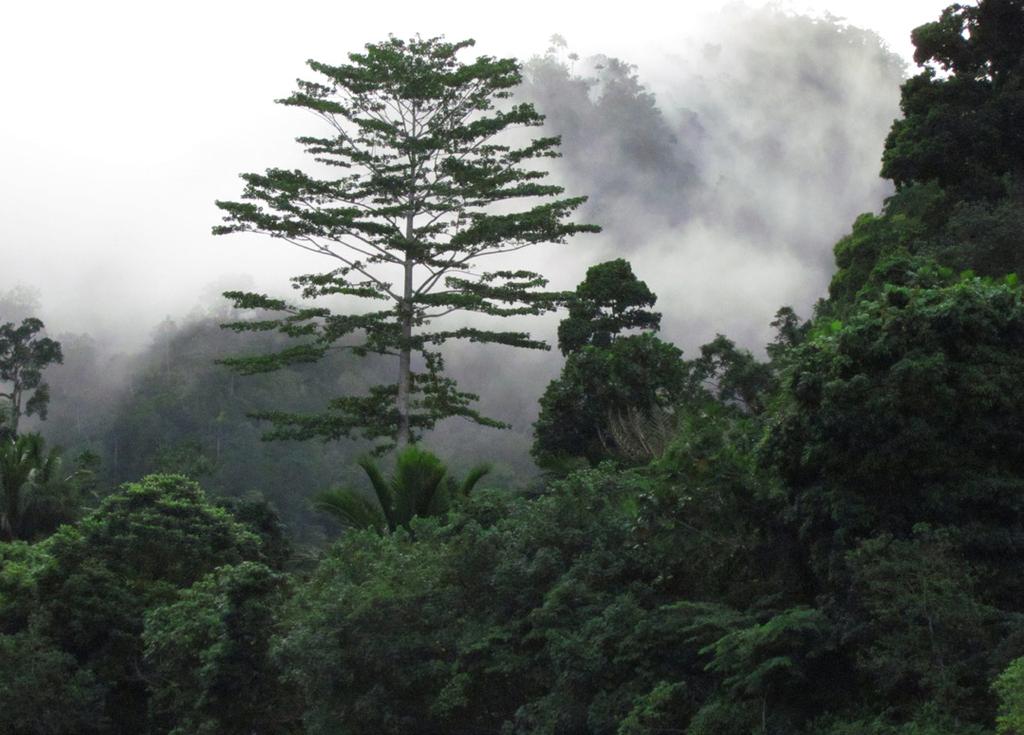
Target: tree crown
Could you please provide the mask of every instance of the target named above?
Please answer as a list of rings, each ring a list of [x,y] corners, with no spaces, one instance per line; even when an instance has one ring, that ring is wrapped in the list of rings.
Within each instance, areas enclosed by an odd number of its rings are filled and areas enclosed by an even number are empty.
[[[558,342],[560,350],[567,355],[589,344],[607,348],[618,333],[628,329],[642,329],[655,331],[659,328],[661,315],[646,308],[654,305],[657,299],[646,283],[635,276],[628,261],[620,258],[593,266],[588,270],[585,278],[570,297],[568,317],[561,322],[558,329]]]
[[[504,256],[540,242],[564,242],[570,235],[599,229],[567,220],[586,197],[560,198],[562,187],[541,182],[547,174],[524,165],[532,159],[556,156],[557,137],[542,137],[514,146],[501,134],[512,128],[539,126],[544,119],[531,105],[506,102],[521,79],[517,61],[483,56],[468,64],[458,60],[457,52],[474,44],[471,40],[451,43],[439,38],[404,40],[393,38],[349,55],[350,64],[334,66],[310,60],[321,81],[299,81],[297,91],[280,103],[310,110],[326,123],[327,134],[297,138],[329,177],[280,169],[241,176],[246,183],[241,202],[216,202],[226,216],[214,233],[259,232],[332,259],[334,270],[295,277],[292,283],[304,298],[340,296],[380,302],[380,309],[341,315],[319,305],[300,307],[262,294],[228,292],[237,307],[271,311],[275,318],[244,320],[228,326],[238,330],[278,330],[303,342],[274,354],[225,361],[245,373],[273,370],[287,364],[317,360],[335,348],[397,356],[400,360],[398,382],[375,387],[368,396],[337,399],[323,415],[268,414],[278,436],[295,438],[361,435],[371,438],[414,436],[446,416],[461,416],[485,425],[500,426],[469,407],[476,396],[462,392],[444,375],[439,345],[457,339],[532,348],[547,347],[526,333],[465,326],[453,329],[432,328],[434,321],[458,310],[492,316],[531,315],[553,309],[557,299],[542,290],[547,282],[540,274],[520,269],[481,270],[479,259]],[[420,354],[421,371],[408,367],[410,353]]]
[[[18,327],[11,322],[0,325],[0,386],[5,386],[6,392],[0,392],[0,398],[6,399],[9,404],[7,421],[11,433],[17,433],[20,416],[38,414],[41,418],[46,419],[49,392],[47,384],[42,381],[42,371],[52,363],[63,363],[63,356],[60,343],[49,338],[38,336],[45,326],[41,320],[32,317],[24,319]],[[0,413],[0,424],[4,423],[4,416]],[[27,393],[31,394],[25,402],[24,397]]]

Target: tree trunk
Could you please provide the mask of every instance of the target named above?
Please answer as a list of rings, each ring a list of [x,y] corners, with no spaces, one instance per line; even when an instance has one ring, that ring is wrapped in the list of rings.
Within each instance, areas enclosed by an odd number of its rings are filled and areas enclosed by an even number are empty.
[[[18,512],[20,504],[20,488],[12,487],[6,487],[4,495],[5,505],[4,511],[0,517],[0,541],[9,542],[16,540],[15,528],[18,524]]]
[[[16,381],[11,391],[11,406],[10,425],[11,431],[15,439],[18,435],[19,421],[21,413],[22,390]]]
[[[399,450],[411,442],[410,408],[411,396],[411,344],[413,313],[413,257],[412,248],[413,224],[413,215],[410,211],[406,219],[406,234],[407,248],[404,267],[403,299],[399,306],[401,329],[401,343],[399,349],[399,362],[396,404],[398,415],[398,424],[396,438],[396,444]]]
[[[401,306],[403,312],[401,318],[401,325],[402,343],[399,354],[399,369],[397,393],[398,426],[396,438],[396,443],[399,449],[411,442],[410,410],[411,376],[411,348],[409,344],[412,331],[411,326],[411,304],[407,299]]]

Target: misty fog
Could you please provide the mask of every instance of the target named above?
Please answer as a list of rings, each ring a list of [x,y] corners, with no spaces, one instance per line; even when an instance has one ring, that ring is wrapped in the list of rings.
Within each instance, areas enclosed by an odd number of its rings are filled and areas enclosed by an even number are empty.
[[[563,136],[563,156],[554,176],[574,192],[588,193],[591,198],[581,216],[605,228],[596,244],[577,242],[552,271],[577,282],[587,266],[606,258],[626,256],[660,298],[664,335],[688,351],[723,331],[754,350],[766,341],[771,316],[780,305],[792,305],[803,315],[823,293],[832,269],[832,244],[847,231],[856,214],[877,209],[891,189],[878,175],[882,143],[897,110],[903,61],[883,48],[877,35],[832,21],[782,15],[769,10],[749,10],[720,17],[701,43],[685,44],[647,73],[623,60],[594,56],[573,62],[567,58],[572,49],[557,48],[528,65],[527,94],[548,117],[549,128]]]
[[[804,317],[825,291],[832,268],[832,246],[860,212],[878,209],[890,189],[877,175],[883,140],[897,110],[905,63],[875,34],[836,20],[734,6],[678,33],[677,44],[637,49],[635,60],[595,45],[577,46],[568,28],[547,47],[519,49],[526,77],[519,94],[547,116],[545,133],[562,135],[562,157],[551,165],[551,177],[571,194],[591,197],[577,218],[603,227],[601,235],[581,235],[567,245],[535,247],[523,252],[520,265],[546,274],[556,289],[572,289],[591,264],[624,256],[659,297],[663,335],[689,354],[720,331],[758,354],[770,335],[769,323],[778,307],[791,304]],[[268,237],[195,235],[218,254],[205,263],[220,263],[221,272],[199,268],[166,237],[175,230],[153,202],[152,212],[122,209],[128,191],[148,187],[144,181],[120,181],[105,191],[81,190],[76,195],[89,203],[89,218],[63,218],[54,195],[52,217],[68,242],[73,274],[46,280],[54,260],[32,264],[32,252],[7,238],[6,251],[18,250],[17,266],[0,271],[3,322],[33,310],[65,344],[66,365],[52,369],[53,414],[80,417],[57,439],[110,452],[109,436],[121,401],[138,389],[140,371],[153,368],[175,335],[198,329],[205,349],[216,336],[216,324],[230,316],[220,291],[252,288],[287,294],[289,276],[329,267]],[[235,199],[241,187],[236,174],[268,166],[306,166],[300,147],[287,140],[316,131],[316,121],[261,98],[239,113],[237,148],[200,143],[204,169],[184,168],[195,156],[160,155],[162,141],[136,141],[128,147],[151,157],[151,176],[169,179],[183,218],[208,228],[218,222],[212,199]],[[538,396],[562,364],[557,351],[543,353],[477,346],[449,351],[448,369],[467,389],[481,395],[481,410],[515,426],[504,435],[448,420],[428,442],[441,442],[456,458],[485,455],[515,465],[526,460]],[[246,116],[268,117],[281,139],[253,139],[247,131]],[[552,343],[557,315],[520,325]],[[13,208],[3,225],[8,233],[25,232],[24,209]],[[124,224],[144,218],[153,242],[142,241]],[[244,343],[224,337],[225,354]],[[103,237],[95,258],[88,239]],[[250,157],[240,165],[233,163],[241,150]],[[18,196],[43,195],[29,187]]]

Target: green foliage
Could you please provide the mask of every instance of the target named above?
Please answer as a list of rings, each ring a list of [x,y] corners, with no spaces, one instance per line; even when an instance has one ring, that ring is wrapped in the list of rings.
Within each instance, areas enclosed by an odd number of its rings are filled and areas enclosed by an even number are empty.
[[[792,527],[808,574],[808,589],[827,602],[841,656],[849,656],[857,678],[845,681],[870,697],[872,716],[859,718],[851,702],[850,716],[820,726],[820,732],[937,733],[982,730],[994,707],[987,690],[990,673],[1020,651],[1016,568],[1022,528],[1018,521],[1024,490],[1020,477],[1018,404],[1024,399],[1015,386],[1024,301],[1017,278],[982,279],[967,271],[957,280],[951,270],[911,251],[940,254],[934,229],[919,219],[906,231],[915,233],[900,241],[900,194],[882,218],[861,218],[845,253],[865,247],[862,268],[854,258],[841,263],[846,284],[819,313],[805,341],[786,352],[782,395],[772,408],[760,454],[787,484],[790,508],[783,516]]]
[[[349,489],[335,489],[322,492],[314,498],[314,505],[318,510],[331,516],[345,527],[357,529],[371,529],[383,534],[388,528],[387,519],[380,501],[376,503]]]
[[[6,433],[17,435],[21,416],[39,415],[42,420],[46,418],[49,399],[48,385],[42,381],[42,372],[49,364],[62,362],[63,358],[60,343],[46,337],[38,336],[44,326],[42,321],[29,316],[17,327],[11,322],[0,324],[0,386],[3,390],[0,396],[6,403],[0,416],[0,438],[5,438]]]
[[[837,270],[829,287],[829,295],[832,302],[851,303],[860,296],[869,296],[877,292],[879,284],[872,278],[883,255],[897,249],[908,251],[916,238],[922,234],[923,227],[919,219],[900,214],[880,217],[872,214],[862,214],[854,223],[852,233],[839,241],[834,248]]]
[[[618,442],[611,429],[616,422],[627,427],[636,426],[636,431],[659,443],[670,430],[668,410],[682,394],[687,376],[681,350],[649,334],[619,336],[606,348],[588,345],[569,355],[560,377],[550,383],[541,399],[540,415],[534,426],[535,438],[532,453],[542,466],[551,466],[561,457],[584,457],[593,464],[618,455],[624,441]],[[648,423],[653,423],[653,431],[646,431]]]
[[[1020,238],[1022,172],[1024,168],[1024,152],[1018,131],[1024,108],[1020,91],[1024,42],[1024,5],[1018,0],[982,0],[975,5],[951,5],[938,20],[914,30],[915,60],[926,69],[902,86],[903,117],[894,122],[883,158],[882,174],[895,182],[897,190],[881,215],[861,215],[850,234],[835,246],[838,270],[830,287],[830,313],[843,315],[857,297],[876,298],[888,283],[907,285],[933,261],[953,273],[969,270],[984,276],[1001,277],[1024,268]]]
[[[953,285],[929,287],[886,287],[877,299],[862,300],[837,330],[822,330],[796,350],[784,387],[786,395],[771,419],[762,454],[793,489],[794,506],[808,543],[812,537],[821,570],[829,565],[830,549],[850,549],[857,538],[886,531],[905,538],[917,522],[956,529],[958,541],[983,568],[985,584],[1000,598],[1017,588],[1010,571],[1021,528],[1005,520],[1018,517],[1024,489],[1019,472],[1023,437],[1018,408],[1024,398],[1014,377],[1020,370],[1024,314],[1020,286],[967,278]]]
[[[998,735],[1013,735],[1024,731],[1024,658],[1017,658],[997,677],[992,687],[999,700],[999,714],[996,721]]]
[[[533,501],[494,491],[476,491],[444,519],[416,519],[411,525],[414,534],[348,533],[308,583],[299,587],[280,646],[281,665],[294,675],[297,688],[307,693],[305,722],[308,731],[449,732],[645,732],[659,725],[684,728],[718,677],[699,650],[706,645],[694,639],[680,598],[718,598],[743,605],[780,587],[787,561],[754,527],[771,499],[759,493],[749,452],[752,440],[731,415],[703,426],[702,450],[681,445],[662,460],[656,479],[602,468],[576,473]]]
[[[775,612],[755,612],[741,613],[722,605],[685,603],[678,606],[688,621],[686,629],[695,641],[705,643],[699,653],[710,658],[705,669],[719,675],[720,687],[695,714],[688,733],[795,731],[810,712],[821,706],[830,696],[816,687],[816,682],[828,677],[838,686],[833,625],[822,611],[802,606]]]
[[[567,357],[561,376],[550,383],[540,401],[540,415],[534,426],[533,455],[543,467],[554,468],[565,464],[568,458],[583,457],[593,464],[611,457],[649,460],[659,453],[671,429],[670,407],[682,392],[686,376],[680,350],[650,334],[659,328],[660,314],[647,310],[657,299],[644,282],[637,279],[627,261],[619,259],[593,266],[574,292],[568,296],[569,314],[559,325],[559,347]],[[649,330],[639,334],[621,334],[631,329]]]
[[[679,721],[679,712],[690,708],[693,694],[686,682],[660,682],[647,694],[638,698],[634,706],[618,726],[615,735],[652,735],[675,729]]]
[[[657,300],[644,283],[635,278],[628,263],[621,259],[594,266],[569,300],[569,314],[559,327],[559,345],[568,357],[560,377],[550,383],[541,399],[540,414],[534,426],[533,456],[549,471],[565,465],[572,458],[584,458],[593,465],[608,458],[640,463],[654,460],[663,453],[674,433],[682,404],[724,403],[746,414],[761,414],[776,385],[773,369],[722,335],[702,347],[700,357],[684,363],[680,349],[661,341],[650,332],[659,328],[660,314],[643,309]],[[780,328],[788,331],[783,340],[797,341],[802,330],[780,311]],[[651,330],[638,334],[622,334],[629,329]]]
[[[545,461],[615,457],[641,465],[624,471],[607,462],[571,473],[527,495],[474,487],[488,470],[477,466],[459,483],[438,457],[413,443],[399,453],[390,478],[370,458],[360,461],[374,496],[342,490],[322,495],[319,503],[350,528],[330,550],[288,579],[290,546],[275,511],[257,495],[210,504],[197,484],[181,475],[154,475],[124,486],[81,520],[36,543],[0,543],[0,731],[15,733],[501,733],[505,735],[754,735],[977,735],[1024,732],[1024,589],[1019,574],[1024,546],[1024,290],[1020,282],[1016,142],[1004,140],[1019,100],[1020,0],[981,0],[914,32],[919,55],[950,72],[910,81],[884,162],[900,188],[880,215],[863,215],[836,248],[838,273],[813,319],[803,323],[789,307],[778,312],[767,365],[720,334],[692,362],[648,332],[658,326],[653,295],[622,259],[594,267],[573,295],[524,295],[542,282],[521,271],[475,282],[452,275],[447,290],[388,296],[391,282],[362,280],[378,264],[448,267],[460,258],[559,231],[575,200],[505,216],[475,209],[502,198],[557,193],[517,164],[554,151],[545,139],[519,149],[481,144],[463,165],[444,156],[513,124],[540,120],[529,107],[493,108],[519,76],[515,62],[482,59],[467,67],[453,58],[463,44],[390,40],[338,67],[312,64],[331,84],[305,84],[287,101],[339,122],[339,137],[302,140],[323,161],[368,169],[327,182],[283,170],[247,176],[246,203],[223,203],[229,230],[263,231],[294,243],[359,235],[372,254],[333,273],[296,279],[307,296],[399,297],[382,312],[345,317],[252,294],[234,294],[239,305],[286,313],[283,318],[238,322],[236,330],[262,332],[269,354],[234,363],[245,372],[277,369],[297,396],[307,384],[292,368],[341,347],[356,353],[424,352],[420,405],[401,429],[402,380],[336,401],[334,417],[281,413],[281,434],[404,439],[467,406],[428,346],[456,338],[517,342],[525,336],[469,330],[401,333],[402,318],[424,328],[428,309],[466,308],[494,315],[537,312],[562,299],[571,307],[559,335],[567,366],[543,398],[535,451]],[[195,385],[169,348],[127,414],[148,462],[218,478],[237,401],[233,383]],[[66,499],[56,455],[28,434],[0,447],[6,526],[26,536],[51,529],[26,498]],[[377,103],[387,98],[411,114],[435,105],[472,105],[463,123],[406,138]],[[441,225],[407,236],[395,223],[412,210],[402,155],[421,162],[435,177],[418,191]],[[153,428],[186,395],[210,402],[166,435]],[[627,67],[605,74],[603,93],[638,97]],[[311,365],[312,394],[339,376]],[[350,204],[365,194],[378,209],[366,217]],[[969,126],[977,139],[946,149]],[[275,331],[304,341],[288,348]],[[480,96],[457,97],[473,82]]]
[[[243,202],[218,202],[226,224],[214,228],[214,233],[259,232],[331,258],[333,270],[292,279],[304,298],[339,296],[372,300],[377,311],[337,314],[320,305],[298,306],[262,294],[228,292],[236,307],[261,311],[258,317],[227,325],[238,331],[278,331],[301,342],[273,353],[224,361],[244,373],[272,371],[291,364],[312,362],[339,348],[397,358],[396,382],[373,386],[366,395],[336,398],[319,415],[268,411],[257,415],[274,423],[277,438],[361,436],[371,440],[411,441],[445,417],[460,416],[490,427],[503,425],[470,408],[476,396],[459,390],[445,374],[439,346],[454,339],[531,348],[546,347],[525,333],[472,328],[428,329],[435,320],[457,310],[497,317],[538,314],[553,307],[553,296],[542,292],[546,279],[526,270],[479,271],[477,260],[599,229],[566,221],[585,198],[560,198],[562,187],[541,183],[546,173],[524,166],[533,159],[556,156],[557,138],[536,138],[518,147],[502,141],[502,132],[541,125],[543,119],[529,103],[502,105],[522,78],[516,60],[481,57],[467,64],[456,57],[474,41],[449,43],[440,38],[404,40],[393,38],[349,55],[350,64],[335,66],[309,61],[323,82],[299,81],[299,90],[281,103],[311,111],[327,123],[327,137],[305,136],[298,139],[318,163],[339,168],[340,176],[321,180],[299,170],[270,169],[264,174],[244,174]],[[422,355],[422,368],[412,369],[413,354]],[[530,200],[525,209],[514,209],[523,199]]]
[[[805,340],[811,325],[809,321],[803,323],[791,306],[779,308],[769,326],[776,328],[776,336],[766,349],[772,366],[778,371],[785,362],[789,351],[800,344]]]
[[[829,623],[819,610],[804,608],[793,608],[775,615],[762,623],[749,624],[730,631],[702,649],[701,653],[712,656],[707,668],[722,675],[724,687],[741,698],[753,696],[766,697],[769,692],[797,694],[807,685],[808,662],[829,653]],[[707,626],[707,621],[699,618],[693,625]],[[804,661],[796,657],[798,651]]]
[[[560,322],[558,329],[558,345],[563,354],[567,356],[585,346],[608,347],[621,331],[631,329],[658,330],[661,314],[645,309],[656,303],[656,297],[643,281],[636,278],[629,263],[622,258],[595,265],[588,269],[586,276],[568,300],[568,316]]]
[[[103,688],[102,716],[81,732],[145,732],[149,689],[143,661],[142,630],[146,610],[173,600],[178,590],[190,586],[217,567],[260,557],[260,539],[230,518],[226,511],[207,504],[200,487],[180,476],[149,476],[114,493],[75,526],[64,526],[42,544],[39,556],[17,553],[14,579],[4,579],[5,592],[0,607],[11,635],[28,630],[78,666],[73,678],[95,682]],[[74,718],[75,698],[54,703],[53,717]]]
[[[11,540],[18,538],[30,539],[55,529],[60,523],[72,520],[78,513],[83,489],[89,486],[94,476],[89,466],[90,457],[85,457],[76,469],[66,474],[60,451],[55,448],[46,451],[44,439],[38,434],[24,434],[8,440],[0,439],[0,495],[2,499],[0,510],[0,538]]]
[[[443,516],[457,500],[467,497],[474,487],[490,470],[489,465],[479,465],[470,470],[466,477],[461,483],[449,474],[448,469],[436,455],[416,445],[409,445],[397,453],[394,473],[390,480],[385,480],[374,460],[365,456],[357,462],[369,478],[377,503],[350,489],[337,489],[326,491],[316,496],[314,503],[318,509],[331,515],[343,525],[352,529],[373,529],[379,533],[394,532],[401,527],[408,531],[413,517]]]
[[[685,731],[686,735],[751,735],[768,731],[767,723],[760,718],[761,713],[753,701],[739,703],[725,699],[709,701],[696,713]]]
[[[733,341],[719,333],[714,340],[700,347],[701,356],[692,361],[689,371],[691,383],[698,384],[721,402],[738,407],[746,413],[759,414],[764,410],[767,401],[775,389],[775,377],[770,365],[758,362],[749,351],[738,348]]]
[[[217,501],[217,505],[228,510],[232,517],[259,538],[261,543],[260,560],[275,571],[283,570],[291,558],[293,551],[292,540],[276,509],[265,499],[259,496],[223,499]]]
[[[964,716],[969,714],[982,721],[988,711],[986,670],[990,664],[999,629],[1010,620],[983,602],[974,575],[947,533],[936,533],[920,527],[912,540],[897,540],[888,535],[869,539],[848,555],[851,605],[863,622],[857,632],[857,663],[883,697],[888,698],[896,709],[907,709],[918,697]]]
[[[95,731],[104,724],[102,709],[103,686],[90,671],[79,668],[74,657],[54,646],[52,642],[33,629],[10,635],[0,634],[0,704],[0,730],[11,735],[76,735]]]
[[[862,719],[841,719],[831,716],[820,719],[809,727],[807,731],[808,735],[991,735],[992,731],[989,727],[975,723],[967,723],[959,716],[946,714],[931,707],[925,707],[911,721],[896,723],[884,716],[868,716]]]
[[[31,545],[23,542],[0,543],[0,633],[13,633],[25,628],[34,610],[36,599],[36,588],[39,575],[50,564],[50,557],[41,544]]]
[[[922,286],[948,285],[956,281],[955,274],[970,271],[982,276],[999,278],[1024,269],[1019,232],[1024,210],[1018,196],[991,202],[955,202],[934,184],[907,187],[890,199],[881,215],[865,214],[858,218],[851,234],[839,241],[835,248],[837,271],[830,285],[830,299],[823,313],[845,317],[857,299],[877,299],[887,285]]]
[[[23,508],[22,491],[43,462],[42,453],[43,439],[36,433],[10,440],[0,440],[0,488],[3,492],[3,506],[0,518],[0,532],[4,540],[14,540],[20,533]]]
[[[936,236],[933,251],[943,263],[958,272],[970,269],[982,276],[999,277],[1009,273],[1024,273],[1024,248],[1021,234],[1024,230],[1024,196],[1007,197],[994,203],[984,202],[969,202],[958,205],[953,211],[941,232]]]
[[[442,686],[457,627],[447,593],[450,588],[440,576],[439,558],[443,550],[440,546],[413,543],[405,532],[383,536],[357,532],[346,535],[340,545],[320,564],[310,582],[299,589],[291,607],[288,633],[279,640],[277,658],[290,683],[304,694],[306,705],[303,721],[308,734],[346,732],[402,733],[412,731],[427,733],[442,731],[430,710],[430,702]]]
[[[188,586],[202,575],[204,569],[259,556],[259,540],[253,533],[239,524],[224,510],[209,504],[200,486],[184,477],[171,475],[150,475],[136,483],[129,483],[102,501],[98,508],[75,527],[64,530],[53,538],[50,549],[58,560],[78,567],[89,559],[99,560],[119,573],[183,587]],[[88,553],[85,558],[77,554],[85,549]]]
[[[192,586],[178,593],[177,600],[146,612],[144,633],[145,659],[151,672],[152,690],[150,713],[156,730],[181,735],[199,733],[242,735],[260,731],[280,733],[298,732],[293,694],[281,681],[281,672],[269,661],[269,643],[275,629],[275,618],[286,593],[284,578],[255,561],[221,567]]]
[[[939,20],[916,28],[911,36],[916,48],[915,62],[928,68],[903,84],[901,106],[905,116],[895,122],[886,144],[882,173],[902,188],[914,182],[934,182],[966,199],[990,199],[1006,195],[1010,178],[1019,176],[1024,166],[1024,147],[1019,134],[1024,105],[1020,91],[1024,54],[1024,4],[1019,0],[980,0],[976,6],[956,4],[944,10]]]

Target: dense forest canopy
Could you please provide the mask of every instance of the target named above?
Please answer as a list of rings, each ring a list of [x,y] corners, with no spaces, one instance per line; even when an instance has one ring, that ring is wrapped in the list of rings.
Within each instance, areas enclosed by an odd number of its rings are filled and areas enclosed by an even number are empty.
[[[918,72],[899,86],[901,116],[889,121],[880,167],[890,194],[878,211],[858,215],[834,246],[831,282],[810,313],[776,305],[762,317],[774,334],[763,347],[726,329],[682,350],[666,326],[680,303],[666,294],[676,259],[647,276],[645,240],[721,214],[724,229],[806,234],[792,246],[810,251],[819,232],[812,199],[792,220],[757,214],[778,200],[753,197],[742,212],[708,192],[715,170],[696,154],[729,130],[739,158],[793,167],[810,140],[690,108],[687,136],[625,61],[604,57],[582,60],[557,36],[547,54],[524,63],[473,56],[468,43],[390,38],[321,71],[352,95],[342,104],[315,83],[289,102],[347,118],[354,126],[305,143],[327,159],[356,156],[370,172],[317,180],[283,169],[246,177],[248,202],[224,202],[230,229],[251,229],[306,243],[357,231],[378,244],[379,258],[300,278],[311,306],[234,290],[233,305],[263,309],[253,316],[224,305],[179,325],[167,320],[144,355],[112,357],[87,335],[48,334],[30,290],[0,294],[0,733],[150,733],[548,733],[552,735],[1011,735],[1024,732],[1024,391],[1024,286],[1018,278],[1024,245],[1024,0],[983,0],[950,8],[913,32]],[[436,413],[415,432],[399,387],[431,308],[465,306],[514,320],[504,342],[522,343],[525,319],[559,306],[550,369],[507,381],[506,352],[446,351],[471,366],[460,378],[480,394],[482,411],[504,406],[526,425],[515,431],[456,427],[451,402],[419,405]],[[381,312],[344,313],[345,296],[388,295],[372,264],[444,270],[473,249],[535,244],[587,229],[591,217],[608,235],[571,288],[545,290],[544,273],[454,274],[442,298],[417,304],[407,292]],[[264,432],[275,410],[312,417],[337,395],[370,395],[383,377],[393,388],[377,393],[389,419],[381,431]],[[829,59],[875,58],[878,83],[899,72],[870,36],[834,22],[782,22],[769,13],[765,34],[787,30]],[[482,93],[471,114],[420,138],[379,117],[383,88],[405,113],[466,83]],[[478,160],[459,146],[515,120],[536,123],[544,112],[563,137],[546,185],[518,164],[556,145],[552,137],[478,144]],[[801,63],[776,73],[818,92],[826,112],[807,116],[808,130],[859,156],[821,123],[859,98],[840,94],[827,63]],[[392,228],[387,218],[413,222],[419,187],[454,229]],[[837,183],[847,162],[838,159],[811,184],[849,206]],[[760,94],[758,77],[738,74],[720,93]],[[765,59],[753,41],[736,53],[736,70]],[[521,194],[535,198],[531,209],[491,207]],[[365,194],[377,220],[343,204]],[[416,173],[427,158],[438,175],[423,186]],[[381,437],[398,441],[397,451],[371,455]],[[558,199],[563,185],[591,199]],[[463,336],[491,340],[474,322]]]

